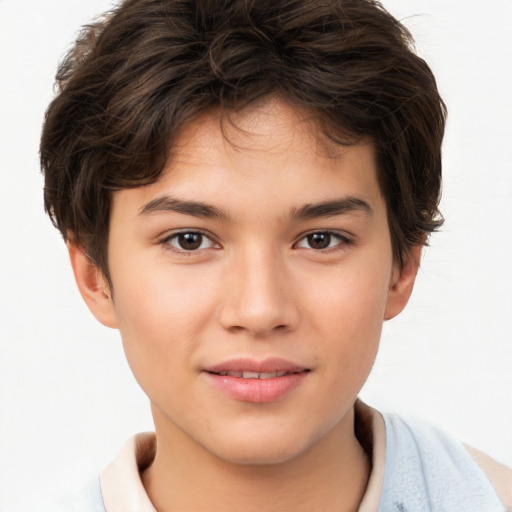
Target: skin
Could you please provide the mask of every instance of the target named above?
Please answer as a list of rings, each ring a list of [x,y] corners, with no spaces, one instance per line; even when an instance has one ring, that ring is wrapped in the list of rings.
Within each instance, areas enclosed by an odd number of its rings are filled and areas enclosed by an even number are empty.
[[[307,115],[274,98],[222,120],[220,112],[209,112],[183,129],[158,183],[114,193],[108,254],[113,290],[108,289],[106,280],[77,245],[68,245],[79,289],[94,315],[105,325],[120,329],[128,362],[141,386],[151,400],[157,438],[156,460],[141,476],[149,496],[158,511],[208,510],[214,502],[216,510],[356,510],[364,493],[370,471],[368,460],[354,433],[354,402],[374,362],[384,321],[398,314],[409,300],[418,266],[419,248],[415,248],[401,270],[393,259],[385,202],[378,185],[374,149],[368,140],[348,147],[335,147],[321,138]],[[260,361],[269,357],[280,357],[309,370],[297,387],[271,403],[252,403],[233,399],[211,384],[203,368],[239,357]],[[356,199],[348,207],[324,216],[313,210],[308,217],[298,215],[308,205],[349,199]],[[223,213],[210,217],[176,210],[176,200],[202,202]],[[183,249],[181,232],[204,235],[198,249]]]

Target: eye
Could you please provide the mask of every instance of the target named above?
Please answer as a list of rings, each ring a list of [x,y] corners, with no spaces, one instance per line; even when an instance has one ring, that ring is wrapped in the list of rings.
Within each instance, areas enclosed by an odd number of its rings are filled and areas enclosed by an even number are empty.
[[[296,247],[317,250],[323,250],[336,248],[342,246],[346,246],[350,244],[350,239],[337,233],[327,231],[319,232],[321,231],[308,234],[298,241]]]
[[[165,244],[180,252],[192,252],[215,247],[216,245],[210,238],[201,232],[191,231],[184,232],[179,232],[168,237],[162,242]]]

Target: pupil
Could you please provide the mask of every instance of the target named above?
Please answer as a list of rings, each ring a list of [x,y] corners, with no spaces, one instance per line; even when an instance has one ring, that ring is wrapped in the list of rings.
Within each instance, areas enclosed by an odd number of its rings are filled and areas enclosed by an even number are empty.
[[[179,244],[182,249],[188,250],[192,250],[197,249],[201,246],[202,240],[202,235],[199,233],[184,233],[179,235],[178,240]]]
[[[327,233],[315,233],[308,236],[308,242],[310,246],[315,249],[322,249],[326,248],[330,245],[331,239],[331,235]]]

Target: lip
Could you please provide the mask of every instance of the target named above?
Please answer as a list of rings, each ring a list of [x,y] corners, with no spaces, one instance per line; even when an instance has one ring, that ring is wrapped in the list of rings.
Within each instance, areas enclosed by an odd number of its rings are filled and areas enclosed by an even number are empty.
[[[261,373],[286,372],[288,373],[304,371],[308,370],[308,368],[296,364],[287,360],[280,358],[268,358],[262,361],[246,358],[236,358],[204,368],[204,371],[211,373],[218,373],[227,371],[238,372],[244,372],[242,371]]]
[[[239,401],[254,403],[266,403],[273,402],[287,395],[304,381],[310,372],[310,369],[280,358],[270,358],[260,361],[249,359],[240,358],[230,360],[204,368],[203,372],[209,383],[229,397]],[[243,378],[240,374],[247,373],[254,374],[266,374],[258,378],[254,375],[249,378]],[[226,375],[226,373],[234,373],[235,375]],[[279,374],[273,377],[268,374]]]

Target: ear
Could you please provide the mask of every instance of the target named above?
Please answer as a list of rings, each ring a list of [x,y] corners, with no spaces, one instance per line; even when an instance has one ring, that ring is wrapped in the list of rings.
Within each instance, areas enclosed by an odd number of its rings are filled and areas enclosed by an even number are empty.
[[[422,246],[414,246],[410,251],[402,269],[400,269],[396,264],[394,269],[387,302],[384,319],[389,320],[396,316],[404,309],[410,298],[419,266],[421,257]]]
[[[77,285],[82,296],[87,305],[98,321],[107,326],[113,328],[118,328],[117,319],[110,289],[107,280],[97,266],[93,263],[80,246],[68,240],[67,246],[72,267]]]

